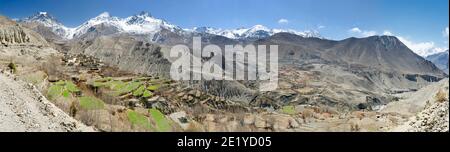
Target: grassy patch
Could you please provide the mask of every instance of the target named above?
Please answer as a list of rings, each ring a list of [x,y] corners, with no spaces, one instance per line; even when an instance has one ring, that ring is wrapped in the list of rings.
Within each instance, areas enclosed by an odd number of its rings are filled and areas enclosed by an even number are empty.
[[[138,112],[132,110],[128,110],[127,113],[127,115],[128,119],[133,126],[138,126],[143,127],[147,129],[153,129],[153,128],[149,121],[147,117],[143,115],[138,113]]]
[[[71,92],[79,92],[80,91],[76,85],[72,82],[71,81],[67,81],[65,85],[67,90]]]
[[[68,98],[72,97],[72,93],[73,94],[80,91],[76,85],[73,82],[69,81],[63,81],[61,80],[51,85],[48,89],[47,93],[47,97],[51,100],[53,100],[61,96]]]
[[[86,110],[88,110],[103,109],[104,107],[104,103],[103,101],[99,99],[94,97],[84,96],[79,98],[79,102],[81,107],[82,108]]]
[[[109,88],[110,89],[117,91],[121,90],[123,88],[127,85],[125,82],[121,81],[109,81],[107,84],[107,85]]]
[[[63,97],[68,98],[69,98],[71,94],[70,93],[66,88],[64,91],[63,89],[62,95]]]
[[[160,85],[158,84],[156,85],[152,85],[147,87],[147,89],[151,91],[155,91],[159,89]]]
[[[149,77],[140,77],[136,78],[132,81],[128,82],[126,82],[119,80],[115,80],[112,78],[108,77],[106,78],[102,78],[94,81],[92,85],[95,87],[102,87],[107,88],[114,92],[114,96],[118,96],[130,93],[135,97],[137,97],[148,98],[153,96],[153,92],[158,90],[161,86],[160,84],[156,84],[155,82],[159,82],[162,80],[158,79],[152,79]]]
[[[64,86],[57,85],[53,85],[48,88],[47,97],[51,100],[53,100],[59,97],[59,95],[60,97],[62,93],[64,88],[62,87]]]
[[[164,132],[172,131],[169,123],[165,116],[158,110],[156,109],[150,109],[149,112],[152,118],[155,122],[157,127],[157,131]]]
[[[153,95],[153,93],[147,90],[145,90],[142,96],[142,97],[147,98],[154,96]]]
[[[92,86],[93,85],[95,87],[101,87],[105,86],[105,83],[103,82],[93,82]]]
[[[67,81],[59,80],[59,81],[54,83],[57,85],[65,85],[65,82]]]
[[[143,95],[145,90],[145,86],[140,86],[139,88],[134,91],[133,92],[133,96],[138,97]]]
[[[293,115],[297,113],[294,106],[283,106],[281,110],[282,112],[286,114]]]

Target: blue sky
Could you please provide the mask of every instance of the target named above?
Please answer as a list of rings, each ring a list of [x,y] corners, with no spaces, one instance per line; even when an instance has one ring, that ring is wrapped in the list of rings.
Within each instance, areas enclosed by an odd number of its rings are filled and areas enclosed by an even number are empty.
[[[411,48],[416,51],[427,51],[438,48],[443,49],[448,48],[448,29],[446,33],[444,28],[448,28],[449,0],[126,0],[13,0],[0,0],[0,13],[11,18],[22,18],[33,14],[39,11],[47,11],[69,27],[73,27],[107,10],[112,16],[126,17],[142,11],[148,11],[155,17],[164,19],[183,28],[189,28],[197,26],[207,26],[225,28],[247,27],[260,24],[273,28],[288,28],[298,30],[318,30],[324,37],[338,40],[353,36],[360,37],[376,34],[391,34],[401,38],[404,43],[408,43]],[[278,22],[284,18],[284,22]]]

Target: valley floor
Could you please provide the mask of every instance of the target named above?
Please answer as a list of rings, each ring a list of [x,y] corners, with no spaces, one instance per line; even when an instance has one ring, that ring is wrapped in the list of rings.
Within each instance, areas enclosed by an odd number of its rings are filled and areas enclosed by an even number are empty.
[[[52,104],[33,87],[33,85],[29,85],[23,82],[14,80],[15,79],[7,74],[0,74],[0,132],[59,132],[76,131],[89,132],[95,130],[86,126],[72,118]]]

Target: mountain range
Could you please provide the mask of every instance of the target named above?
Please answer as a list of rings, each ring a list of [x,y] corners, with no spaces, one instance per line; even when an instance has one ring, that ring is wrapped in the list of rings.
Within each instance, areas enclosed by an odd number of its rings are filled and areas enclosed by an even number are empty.
[[[362,128],[368,131],[384,130],[403,121],[407,116],[395,114],[405,110],[412,114],[426,107],[426,101],[433,98],[436,92],[446,86],[438,86],[430,91],[426,88],[440,80],[448,86],[448,76],[435,65],[445,65],[445,54],[423,58],[412,51],[395,36],[373,36],[362,38],[349,38],[342,40],[329,40],[312,33],[272,29],[259,25],[249,28],[226,30],[204,27],[189,29],[183,29],[144,12],[127,18],[120,18],[104,13],[74,28],[66,27],[48,13],[40,12],[35,15],[15,22],[0,16],[0,61],[7,63],[0,66],[18,64],[18,75],[24,79],[32,79],[49,98],[59,94],[62,99],[54,98],[52,101],[72,116],[103,131],[112,131],[147,130],[143,128],[133,128],[131,116],[140,113],[145,120],[149,114],[148,109],[157,109],[167,116],[181,115],[172,120],[178,121],[181,116],[188,122],[195,119],[201,125],[208,125],[207,131],[226,130],[235,132],[241,128],[217,129],[228,124],[244,124],[243,112],[255,115],[254,122],[249,123],[249,130],[260,131],[356,131]],[[170,56],[172,46],[178,44],[186,44],[192,48],[192,36],[202,36],[202,45],[215,44],[220,46],[237,44],[278,45],[278,70],[279,74],[277,90],[264,92],[258,90],[261,85],[261,81],[175,81],[168,78],[172,63],[175,59]],[[106,109],[97,109],[101,115],[89,115],[91,110],[85,109],[86,97],[92,97]],[[79,95],[73,94],[74,100],[66,100],[65,96],[72,97],[70,92],[59,90],[55,85],[63,89],[70,85],[80,87],[82,98],[78,99]],[[293,121],[287,119],[282,123],[271,123],[283,119],[284,115],[298,119],[301,124],[291,125]],[[222,69],[222,62],[208,59],[201,56],[192,56],[209,62]],[[235,118],[215,120],[214,114],[222,114],[228,116],[239,115]],[[404,97],[423,88],[427,89],[416,96]],[[245,67],[246,61],[236,61],[236,68]],[[211,129],[211,122],[222,122]],[[381,113],[384,109],[393,110],[388,113]],[[261,124],[259,118],[269,118]],[[254,130],[256,126],[268,130]],[[276,114],[276,117],[267,117],[267,114]],[[405,98],[415,102],[402,102]],[[213,55],[223,56],[224,51]],[[286,124],[281,129],[278,124]]]
[[[141,34],[146,34],[155,35],[163,30],[167,30],[181,35],[188,34],[208,34],[217,35],[233,39],[252,39],[265,38],[277,33],[285,32],[307,37],[320,37],[318,32],[309,30],[300,32],[292,29],[270,29],[262,25],[258,25],[248,28],[242,28],[226,30],[217,28],[207,27],[195,27],[191,29],[183,29],[162,19],[159,19],[152,16],[147,12],[141,12],[135,15],[129,17],[123,18],[112,16],[107,12],[104,12],[97,16],[87,21],[76,27],[72,28],[65,26],[50,14],[46,12],[39,12],[34,15],[23,19],[18,20],[18,22],[25,23],[39,23],[43,26],[48,28],[61,38],[68,39],[80,38],[83,35],[89,32],[95,31],[98,27],[108,27],[112,33],[124,33],[140,35]]]
[[[170,46],[178,44],[186,44],[192,48],[192,36],[202,36],[203,45],[212,44],[223,46],[233,44],[248,44],[279,45],[279,60],[280,72],[292,73],[289,69],[303,68],[299,71],[315,73],[309,77],[300,75],[295,78],[307,79],[315,78],[320,87],[328,86],[328,93],[322,94],[327,99],[319,102],[333,101],[348,104],[356,104],[361,102],[361,98],[368,96],[378,98],[383,101],[378,105],[389,101],[387,93],[403,90],[415,90],[430,82],[434,82],[448,76],[431,62],[416,54],[394,36],[374,36],[363,38],[348,38],[340,41],[324,39],[315,32],[300,32],[292,30],[271,29],[261,25],[256,25],[249,28],[242,28],[231,30],[225,30],[208,27],[201,27],[190,29],[183,29],[164,20],[155,18],[145,11],[126,18],[115,17],[105,12],[74,28],[69,28],[60,23],[48,13],[41,12],[30,17],[17,21],[23,25],[32,29],[56,45],[61,52],[85,54],[99,58],[107,64],[116,66],[123,70],[154,75],[168,76],[171,59],[167,57],[170,52]],[[251,94],[251,84],[238,82],[227,82],[227,87],[220,85],[208,86],[209,90],[227,97],[235,96],[245,92]],[[295,87],[305,87],[293,81],[294,77],[280,76],[280,80]],[[244,67],[245,63],[235,63],[240,67]],[[225,87],[230,91],[219,91]],[[350,96],[343,95],[339,92],[354,95]],[[278,94],[270,98],[278,98],[280,94]],[[296,94],[297,99],[302,97]],[[330,86],[336,88],[329,90]],[[282,92],[287,91],[281,88]]]
[[[446,51],[430,55],[426,57],[426,59],[432,62],[439,68],[448,74],[449,74],[449,50]]]

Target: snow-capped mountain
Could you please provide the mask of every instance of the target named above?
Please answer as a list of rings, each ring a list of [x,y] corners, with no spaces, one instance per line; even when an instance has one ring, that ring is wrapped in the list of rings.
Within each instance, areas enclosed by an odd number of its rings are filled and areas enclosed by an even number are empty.
[[[317,31],[302,31],[302,32],[294,30],[288,29],[270,29],[262,25],[256,25],[250,28],[241,28],[228,30],[218,29],[210,27],[196,27],[192,29],[187,29],[187,31],[190,31],[200,33],[206,33],[210,34],[223,36],[232,39],[256,39],[265,38],[277,33],[282,33],[282,32],[294,34],[305,37],[321,37]]]
[[[249,28],[227,29],[220,29],[208,27],[201,27],[190,29],[183,29],[162,19],[154,18],[148,12],[143,12],[129,17],[123,18],[112,16],[107,12],[105,12],[89,20],[74,28],[69,28],[60,23],[56,19],[46,12],[40,12],[32,16],[19,21],[24,22],[34,22],[41,23],[41,25],[48,27],[56,34],[64,38],[69,39],[78,38],[85,34],[95,31],[100,27],[105,31],[105,27],[108,34],[113,33],[147,34],[151,36],[155,36],[164,29],[175,33],[181,35],[188,33],[204,33],[222,36],[232,39],[236,39],[240,40],[245,39],[259,39],[268,37],[278,33],[285,32],[307,37],[321,37],[317,31],[299,31],[288,29],[271,29],[261,25],[256,25]]]
[[[164,29],[169,30],[173,32],[178,32],[182,29],[175,25],[169,23],[161,19],[154,18],[146,12],[142,12],[136,15],[125,18],[120,18],[112,16],[107,12],[105,12],[94,18],[93,18],[79,26],[74,29],[71,37],[67,37],[70,38],[77,37],[86,33],[94,26],[102,24],[112,26],[117,28],[121,32],[136,34],[154,34]]]
[[[30,17],[21,20],[21,22],[36,22],[40,23],[44,26],[51,28],[53,32],[54,32],[64,38],[69,39],[76,38],[94,29],[95,26],[102,25],[108,26],[116,28],[120,32],[136,34],[154,34],[164,29],[169,30],[173,32],[180,32],[183,30],[175,25],[169,23],[161,19],[156,19],[151,16],[146,12],[142,12],[136,15],[125,18],[121,18],[112,16],[107,12],[102,13],[96,17],[93,18],[74,28],[70,28],[66,27],[60,23],[54,18],[46,12],[39,12],[39,13]]]
[[[65,38],[72,33],[72,29],[65,26],[53,17],[53,16],[46,12],[39,12],[31,16],[24,19],[17,20],[18,22],[33,23],[38,23],[42,25],[51,29],[55,34],[64,38]]]

